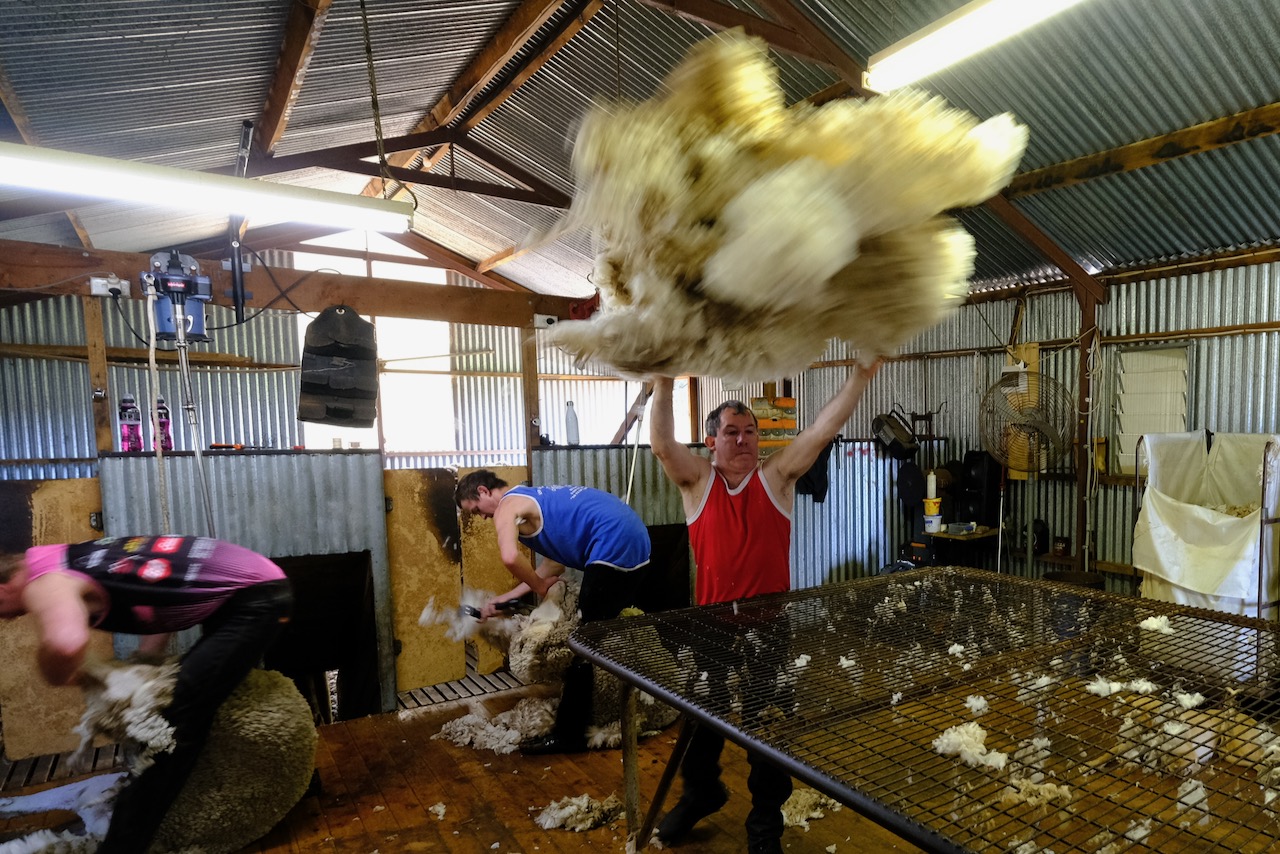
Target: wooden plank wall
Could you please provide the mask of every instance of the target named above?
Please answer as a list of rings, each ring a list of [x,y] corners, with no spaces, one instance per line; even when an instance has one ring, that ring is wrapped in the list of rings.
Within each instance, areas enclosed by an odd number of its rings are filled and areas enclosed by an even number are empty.
[[[74,687],[52,688],[41,678],[34,662],[37,646],[33,620],[29,616],[0,622],[0,713],[3,717],[3,754],[10,760],[64,752],[77,747],[78,737],[72,732],[85,708],[80,690]],[[103,508],[97,478],[42,481],[0,481],[0,518],[4,518],[4,534],[0,546],[4,551],[20,551],[31,546],[85,541],[101,535],[89,525],[90,514]],[[111,634],[94,631],[89,654],[104,659],[113,657]]]

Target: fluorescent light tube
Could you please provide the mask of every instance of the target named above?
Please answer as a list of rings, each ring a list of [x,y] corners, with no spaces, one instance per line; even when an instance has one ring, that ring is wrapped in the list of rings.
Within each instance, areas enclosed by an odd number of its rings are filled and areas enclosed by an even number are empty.
[[[863,87],[882,94],[905,86],[976,54],[1077,4],[1083,0],[975,0],[870,58]]]
[[[90,197],[133,204],[242,216],[252,219],[311,223],[355,230],[401,233],[408,229],[412,203],[227,176],[10,143],[0,142],[0,184]]]

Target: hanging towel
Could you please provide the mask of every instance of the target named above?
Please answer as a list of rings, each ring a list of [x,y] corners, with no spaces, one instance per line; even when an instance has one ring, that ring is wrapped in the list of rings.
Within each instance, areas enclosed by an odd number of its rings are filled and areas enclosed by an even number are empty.
[[[1155,488],[1176,500],[1193,503],[1200,503],[1208,460],[1206,431],[1201,430],[1183,433],[1146,434],[1141,438],[1147,460],[1147,486]]]

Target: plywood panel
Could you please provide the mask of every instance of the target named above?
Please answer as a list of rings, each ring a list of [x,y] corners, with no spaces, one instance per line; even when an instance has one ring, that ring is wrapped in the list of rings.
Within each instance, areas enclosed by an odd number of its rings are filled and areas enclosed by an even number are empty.
[[[84,710],[81,692],[75,687],[53,688],[42,680],[34,663],[37,647],[34,621],[28,616],[11,621],[0,621],[0,712],[3,716],[4,756],[11,760],[71,750],[78,745],[78,738],[72,731]],[[5,550],[19,550],[34,545],[85,541],[99,535],[89,525],[90,513],[101,510],[100,490],[97,479],[73,479],[65,480],[0,482],[0,509],[6,520]],[[89,654],[104,659],[113,657],[110,633],[93,632]]]
[[[499,593],[510,589],[518,583],[502,563],[492,522],[480,516],[463,514],[461,521],[463,588]],[[482,640],[477,642],[478,661],[477,668],[481,673],[489,673],[501,668],[504,662],[504,653]],[[520,466],[490,467],[497,476],[511,485],[523,484],[529,477],[527,468]],[[460,469],[458,473],[460,477],[476,469]]]
[[[384,490],[392,505],[387,517],[388,559],[392,590],[393,632],[399,648],[396,663],[397,688],[401,692],[465,677],[465,645],[446,637],[447,626],[436,624],[424,627],[417,623],[425,604],[433,598],[437,606],[449,607],[458,604],[462,586],[462,554],[457,511],[453,501],[454,473],[444,469],[392,470],[384,472]]]

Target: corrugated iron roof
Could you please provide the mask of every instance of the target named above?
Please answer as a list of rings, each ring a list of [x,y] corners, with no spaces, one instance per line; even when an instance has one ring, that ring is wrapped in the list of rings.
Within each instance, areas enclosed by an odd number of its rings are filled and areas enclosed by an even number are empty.
[[[0,4],[0,67],[6,106],[0,136],[11,139],[22,128],[36,145],[199,169],[227,168],[234,163],[241,121],[258,118],[274,76],[291,4],[288,0],[217,0],[157,3],[138,0],[46,0]],[[1275,102],[1280,71],[1280,5],[1270,0],[1089,0],[1037,28],[922,82],[922,87],[983,118],[1009,110],[1032,131],[1023,171],[1103,151]],[[1280,242],[1280,138],[1267,136],[1196,155],[1013,199],[1017,208],[1090,272],[1129,267],[1158,260]],[[635,0],[566,0],[480,92],[479,102],[505,88],[566,30],[580,27],[571,38],[469,132],[469,136],[561,193],[572,193],[571,150],[579,119],[596,99],[651,97],[670,68],[711,28]],[[511,0],[366,0],[383,135],[410,133],[524,4]],[[328,12],[276,154],[284,156],[373,140],[373,116],[358,0],[336,0]],[[415,229],[478,264],[556,221],[557,208],[419,185]],[[858,63],[963,4],[961,0],[795,0],[792,5]],[[80,208],[79,219],[97,248],[141,251],[212,237],[226,227],[218,217],[177,216],[141,205],[111,204]],[[986,210],[959,213],[978,243],[977,287],[1060,279],[1056,267]],[[578,296],[591,292],[592,241],[581,231],[503,264],[497,272],[538,292]],[[78,237],[62,214],[44,214],[0,221],[0,238],[77,245]],[[838,78],[827,66],[775,52],[781,82],[792,102],[822,90]],[[511,179],[457,148],[433,171],[511,187]],[[310,168],[273,179],[358,192],[369,177]],[[732,8],[768,19],[768,3],[733,0]]]

